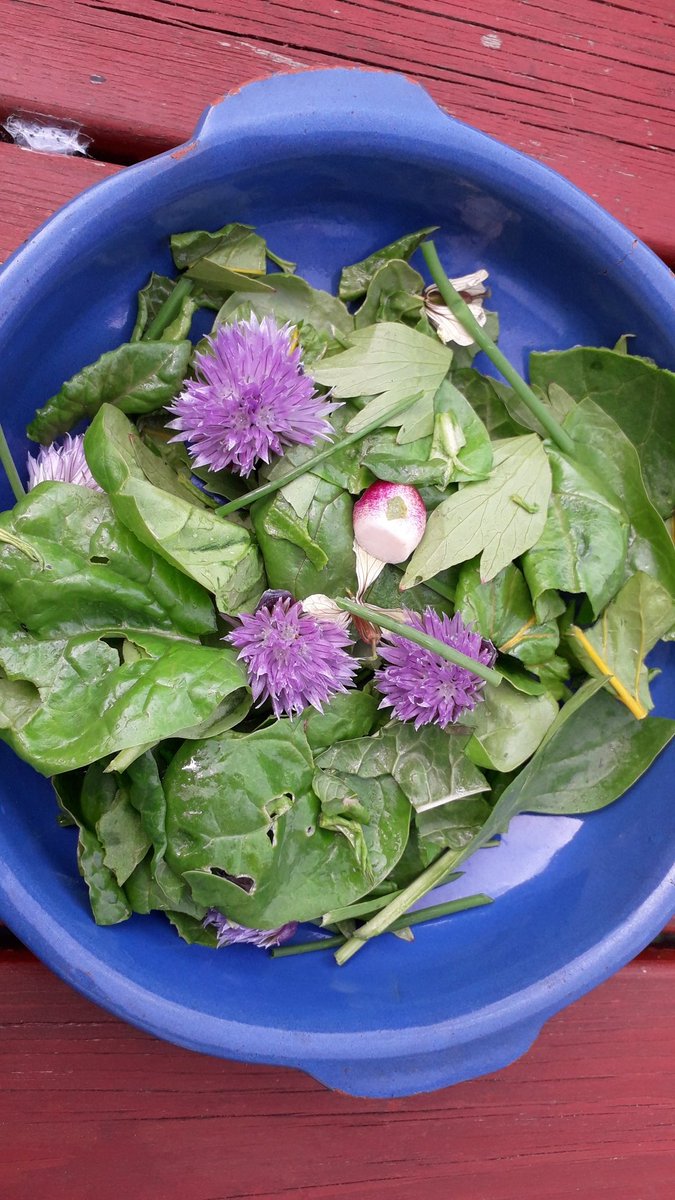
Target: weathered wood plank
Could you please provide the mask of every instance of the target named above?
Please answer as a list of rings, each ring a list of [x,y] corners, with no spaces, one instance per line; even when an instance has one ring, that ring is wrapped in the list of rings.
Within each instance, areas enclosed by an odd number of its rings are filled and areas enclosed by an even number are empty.
[[[406,1200],[420,1194],[427,1200],[530,1200],[569,1200],[572,1196],[628,1200],[663,1200],[669,1193],[675,1156],[675,1030],[672,1019],[675,955],[664,951],[659,962],[643,957],[551,1022],[525,1059],[502,1072],[431,1095],[392,1101],[360,1101],[329,1092],[301,1073],[256,1065],[230,1063],[174,1048],[128,1027],[74,993],[29,956],[14,962],[8,951],[0,956],[0,1145],[3,1200],[67,1197],[71,1200],[178,1197],[182,1200],[337,1200]]]
[[[305,66],[352,63],[403,71],[421,80],[447,110],[555,167],[592,195],[667,258],[675,260],[675,238],[670,199],[675,156],[675,92],[671,84],[675,58],[675,17],[670,0],[657,0],[647,14],[637,2],[608,3],[598,0],[487,1],[470,15],[461,0],[320,0],[308,7],[297,0],[231,0],[225,13],[219,0],[196,0],[191,5],[164,0],[143,0],[127,9],[116,0],[36,1],[6,4],[3,16],[4,53],[0,65],[0,114],[22,108],[80,121],[93,136],[99,157],[142,157],[188,138],[201,109],[215,96],[254,77]]]

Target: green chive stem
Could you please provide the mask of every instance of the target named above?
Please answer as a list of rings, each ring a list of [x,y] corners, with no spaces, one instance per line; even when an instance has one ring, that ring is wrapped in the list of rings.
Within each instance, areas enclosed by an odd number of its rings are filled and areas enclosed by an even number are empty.
[[[178,281],[170,294],[162,304],[143,336],[145,341],[159,340],[166,329],[177,316],[184,300],[192,292],[194,284],[192,280],[182,276]]]
[[[329,458],[336,452],[346,448],[360,441],[368,434],[378,429],[393,417],[398,415],[422,396],[419,392],[414,395],[400,400],[388,410],[359,430],[331,444],[302,464],[297,466],[283,476],[268,482],[221,506],[218,510],[219,515],[226,516],[272,494],[306,473],[310,472],[318,465]]]
[[[499,686],[503,678],[499,672],[458,651],[444,642],[388,615],[371,606],[362,604],[343,597],[336,597],[335,602],[338,607],[379,627],[404,637],[453,663],[470,671],[494,686]]]
[[[459,912],[493,903],[491,898],[483,893],[471,896],[437,904],[405,915],[392,922],[383,932],[392,932]],[[348,946],[354,939],[362,945],[362,931],[366,928],[365,924],[348,941],[337,935],[333,937],[317,939],[311,942],[272,948],[271,953],[272,957],[283,957],[329,949],[338,946]]]
[[[342,965],[361,949],[366,941],[387,931],[403,918],[413,904],[420,900],[442,881],[445,876],[452,870],[463,851],[448,849],[381,910],[359,928],[358,932],[338,949],[335,955],[337,965]],[[408,914],[402,924],[410,924],[413,914]]]
[[[330,911],[324,915],[320,923],[322,927],[336,924],[340,921],[361,917],[379,910],[394,899],[400,892],[400,888],[394,891],[360,901],[344,907]],[[448,883],[460,876],[462,872],[452,872],[441,882]]]
[[[479,324],[464,301],[451,284],[442,267],[433,240],[422,243],[421,249],[433,280],[445,303],[478,345],[486,354],[545,429],[560,450],[569,455],[574,454],[574,442],[507,359],[487,333]]]
[[[15,498],[19,502],[26,494],[8,445],[2,426],[0,424],[0,461],[5,471],[9,483]]]

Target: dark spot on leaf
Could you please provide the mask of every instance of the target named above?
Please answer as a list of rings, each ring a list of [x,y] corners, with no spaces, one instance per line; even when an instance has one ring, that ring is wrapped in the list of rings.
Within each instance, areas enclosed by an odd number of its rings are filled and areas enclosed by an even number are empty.
[[[255,890],[255,881],[252,877],[244,875],[240,876],[235,876],[218,867],[210,867],[210,873],[218,877],[223,878],[234,884],[248,894],[252,894]]]
[[[109,562],[109,558],[105,556],[93,555],[90,558],[90,562],[96,564],[100,564],[107,565]]]
[[[311,825],[310,825],[306,827],[306,835],[309,837],[314,835],[315,831],[315,826]]]

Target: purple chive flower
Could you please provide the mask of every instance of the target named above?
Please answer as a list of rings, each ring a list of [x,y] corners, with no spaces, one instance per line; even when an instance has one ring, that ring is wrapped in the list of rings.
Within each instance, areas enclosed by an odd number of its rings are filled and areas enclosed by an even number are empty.
[[[376,687],[384,695],[380,707],[391,707],[396,718],[402,721],[414,721],[416,729],[434,722],[443,728],[457,721],[464,712],[473,710],[485,682],[467,669],[456,665],[399,635],[383,631],[379,652],[386,665],[375,673]],[[485,665],[492,666],[496,658],[496,650],[492,643],[466,625],[458,612],[450,619],[428,607],[422,615],[406,609],[405,621],[416,629],[432,636]]]
[[[272,930],[260,930],[246,927],[231,921],[217,909],[210,908],[203,920],[204,927],[214,926],[216,930],[217,946],[220,948],[227,945],[242,944],[249,944],[266,949],[283,943],[291,938],[297,930],[297,922],[290,922]]]
[[[352,642],[343,627],[329,620],[322,620],[304,611],[300,602],[294,602],[292,597],[283,597],[260,607],[255,614],[239,614],[240,626],[225,639],[240,650],[239,657],[246,665],[254,700],[261,702],[270,699],[276,717],[286,714],[292,716],[310,705],[321,711],[324,703],[336,692],[345,692],[352,683],[358,664],[345,650]]]
[[[248,476],[259,461],[269,463],[271,454],[282,454],[285,447],[298,443],[311,446],[319,439],[329,439],[334,432],[327,418],[337,405],[314,393],[314,382],[303,372],[300,348],[294,344],[292,328],[288,325],[280,328],[270,315],[259,321],[253,314],[250,320],[221,325],[209,342],[212,351],[195,355],[197,381],[188,380],[183,391],[168,409],[175,418],[168,426],[179,431],[173,440],[187,442],[195,465],[217,471],[228,468],[244,476]]]
[[[71,436],[66,434],[62,444],[53,443],[47,447],[41,447],[36,456],[27,455],[28,491],[45,481],[57,481],[76,484],[98,491],[102,490],[93,478],[84,454],[82,435]]]

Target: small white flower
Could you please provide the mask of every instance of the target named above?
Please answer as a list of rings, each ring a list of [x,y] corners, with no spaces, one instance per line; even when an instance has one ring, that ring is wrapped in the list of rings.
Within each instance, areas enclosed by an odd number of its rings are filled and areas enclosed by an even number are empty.
[[[335,601],[326,595],[317,593],[305,598],[301,602],[302,610],[319,620],[333,623],[346,631],[349,629],[351,618],[349,614],[338,607]]]
[[[436,331],[440,340],[445,344],[452,342],[461,346],[473,345],[473,339],[458,319],[443,302],[441,295],[435,285],[431,284],[424,291],[423,295],[425,310],[428,319]],[[485,325],[486,314],[483,308],[484,298],[488,295],[488,291],[483,285],[488,276],[487,270],[482,269],[476,272],[448,281],[466,302],[470,311],[481,327]]]

